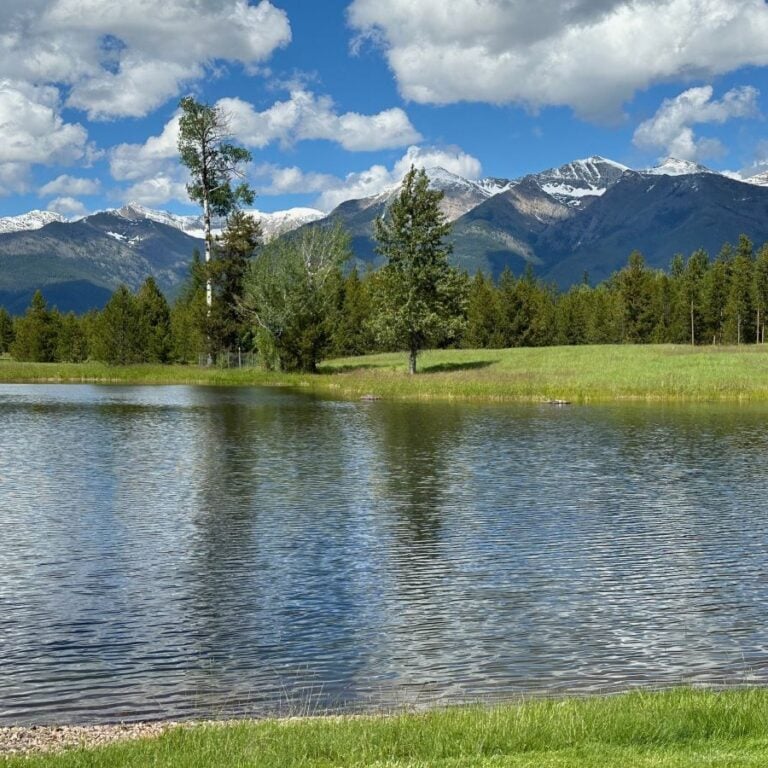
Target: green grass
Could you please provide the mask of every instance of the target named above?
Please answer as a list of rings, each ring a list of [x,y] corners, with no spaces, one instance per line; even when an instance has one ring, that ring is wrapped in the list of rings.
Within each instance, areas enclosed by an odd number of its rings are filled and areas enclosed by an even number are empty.
[[[326,361],[317,375],[282,374],[246,369],[221,370],[184,366],[144,366],[110,367],[96,363],[72,364],[35,364],[0,361],[0,382],[45,381],[130,383],[141,384],[196,384],[292,386],[347,399],[371,393],[387,399],[533,401],[564,399],[576,402],[646,401],[768,401],[768,347],[692,347],[669,345],[643,346],[624,345],[500,350],[449,350],[424,352],[419,359],[420,375],[407,376],[405,354],[386,354]]]
[[[467,768],[495,768],[499,766],[527,766],[539,768],[608,767],[761,766],[768,764],[768,690],[754,689],[718,693],[683,689],[659,693],[634,693],[617,696],[532,702],[488,708],[462,708],[388,717],[278,721],[174,729],[158,739],[120,744],[94,751],[73,751],[62,755],[0,761],[3,768],[169,767],[184,768],[215,766],[221,768],[252,766],[263,768],[359,766]]]

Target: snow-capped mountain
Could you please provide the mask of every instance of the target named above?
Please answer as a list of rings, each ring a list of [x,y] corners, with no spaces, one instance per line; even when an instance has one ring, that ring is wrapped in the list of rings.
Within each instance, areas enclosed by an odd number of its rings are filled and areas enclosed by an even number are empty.
[[[644,175],[656,175],[679,176],[689,175],[703,173],[711,174],[716,173],[707,167],[697,163],[672,157],[668,157],[657,166],[650,168],[641,170],[640,173]]]
[[[529,177],[545,192],[561,203],[573,207],[581,207],[587,202],[603,195],[610,187],[614,185],[629,168],[619,163],[600,156],[593,156],[588,158],[574,161]]]
[[[64,222],[65,218],[59,214],[47,211],[34,210],[24,214],[10,217],[0,218],[0,233],[7,233],[38,230],[53,222]]]
[[[751,184],[758,186],[768,187],[768,170],[763,172],[747,178],[742,180],[746,183]]]
[[[147,219],[179,229],[189,235],[200,239],[204,239],[204,227],[202,215],[179,215],[168,212],[151,209],[134,202],[115,210],[118,215],[129,220]],[[245,212],[260,222],[265,240],[269,240],[276,236],[280,235],[323,217],[324,213],[318,210],[309,208],[294,208],[268,214],[254,209]],[[215,218],[212,222],[213,235],[220,234],[225,225],[225,220]]]

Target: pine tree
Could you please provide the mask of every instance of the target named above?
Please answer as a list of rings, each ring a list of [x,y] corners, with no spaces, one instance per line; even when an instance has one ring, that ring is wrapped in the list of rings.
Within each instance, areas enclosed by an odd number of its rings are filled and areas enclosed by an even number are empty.
[[[732,265],[734,255],[732,246],[726,242],[706,274],[703,287],[707,340],[711,339],[713,344],[723,341],[727,301],[729,296]]]
[[[762,247],[758,253],[755,265],[755,288],[754,286],[757,320],[757,339],[759,343],[765,343],[765,334],[766,314],[768,311],[768,243]]]
[[[0,354],[5,354],[9,352],[14,339],[14,326],[12,317],[6,309],[0,306]]]
[[[462,339],[462,346],[469,348],[497,348],[503,346],[503,340],[501,336],[498,293],[492,282],[486,278],[480,270],[470,283],[467,301],[467,326]]]
[[[341,291],[341,301],[334,324],[332,346],[334,354],[341,356],[358,356],[370,352],[374,345],[371,329],[371,302],[370,291],[371,277],[361,280],[356,266],[345,278]]]
[[[424,170],[417,170],[412,166],[403,181],[401,190],[384,216],[374,222],[378,253],[386,259],[381,278],[381,291],[377,298],[377,335],[381,343],[407,349],[409,356],[408,371],[415,374],[418,353],[429,344],[437,345],[460,334],[465,324],[464,316],[466,299],[462,292],[464,282],[458,272],[448,264],[451,247],[444,241],[452,228],[438,206],[444,193],[429,188],[429,180]]]
[[[140,325],[140,337],[142,345],[141,357],[143,361],[153,363],[166,363],[170,361],[172,343],[170,313],[170,309],[166,299],[160,290],[154,278],[150,276],[144,282],[138,292],[136,299]]]
[[[81,321],[74,313],[70,312],[61,318],[57,337],[56,360],[62,362],[82,362],[88,358],[88,345],[86,332]]]
[[[690,256],[686,264],[682,279],[681,294],[688,319],[689,337],[692,346],[705,340],[704,311],[704,291],[706,275],[709,268],[709,257],[706,251],[699,249]]]
[[[40,290],[36,291],[24,316],[18,320],[15,326],[15,337],[10,349],[11,354],[16,360],[36,362],[53,362],[56,358],[57,334],[58,329],[55,315],[49,308]]]
[[[93,354],[96,359],[112,365],[124,365],[145,362],[145,347],[143,335],[143,328],[137,298],[122,284],[113,294],[100,314],[96,325]]]
[[[653,326],[651,274],[645,265],[643,257],[638,251],[634,251],[630,254],[627,266],[618,273],[618,284],[624,310],[624,340],[633,343],[647,343],[650,339]]]
[[[243,318],[240,305],[242,298],[244,277],[250,262],[262,240],[262,233],[260,223],[252,217],[239,210],[235,210],[228,218],[226,228],[216,242],[214,257],[210,265],[210,271],[213,288],[213,303],[210,315],[209,335],[212,352],[235,349],[243,344],[247,330],[247,324]]]
[[[249,151],[232,143],[227,116],[220,108],[201,103],[190,97],[186,97],[179,102],[182,113],[179,122],[178,150],[181,162],[189,170],[192,181],[187,187],[189,198],[200,204],[203,209],[205,244],[205,264],[209,265],[213,255],[212,216],[227,216],[241,204],[250,205],[254,198],[254,191],[244,182],[233,185],[234,180],[243,178],[243,165],[252,159]],[[213,303],[213,288],[212,279],[209,274],[206,281],[206,303],[209,313]]]
[[[749,337],[747,329],[753,315],[754,298],[753,294],[754,286],[754,256],[752,243],[746,235],[741,235],[737,249],[731,265],[729,288],[725,308],[725,329],[726,339],[732,343],[741,344]]]

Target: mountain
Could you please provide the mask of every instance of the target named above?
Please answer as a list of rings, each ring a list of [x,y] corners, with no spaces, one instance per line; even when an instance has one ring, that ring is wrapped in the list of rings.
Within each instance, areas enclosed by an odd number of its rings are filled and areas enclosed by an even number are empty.
[[[257,210],[244,211],[257,220],[261,225],[265,240],[268,240],[326,216],[323,212],[313,208],[294,208],[267,214]],[[180,230],[199,239],[204,239],[204,223],[202,215],[179,215],[164,211],[157,211],[132,202],[114,212],[129,220],[148,219]],[[220,234],[225,225],[225,220],[215,218],[212,223],[214,234]]]
[[[640,174],[656,176],[662,175],[673,176],[679,176],[703,173],[707,173],[711,174],[715,173],[708,168],[700,164],[694,162],[668,157],[657,166],[640,171]]]
[[[34,210],[25,214],[11,217],[0,218],[0,234],[24,231],[30,231],[37,230],[53,222],[64,222],[65,218],[58,214],[47,211]]]
[[[629,168],[613,161],[599,156],[594,156],[589,158],[572,162],[528,177],[542,190],[560,203],[575,207],[583,207],[604,194],[610,187],[614,185]]]
[[[497,276],[508,265],[517,274],[529,263],[540,277],[566,287],[588,271],[593,282],[604,279],[624,265],[631,250],[639,249],[652,267],[667,267],[674,253],[688,254],[701,246],[714,255],[726,241],[735,242],[743,232],[759,245],[768,240],[768,172],[744,180],[720,174],[697,164],[670,158],[653,168],[635,172],[609,159],[595,156],[514,180],[498,179],[469,180],[440,168],[429,168],[430,186],[443,192],[442,210],[452,222],[453,263],[472,273],[480,269]],[[171,298],[186,278],[193,249],[201,249],[202,225],[200,216],[179,216],[133,204],[68,223],[56,214],[38,211],[0,220],[0,303],[15,312],[23,311],[36,287],[42,287],[46,296],[61,309],[81,311],[102,305],[120,282],[135,288],[151,273]],[[270,214],[254,211],[269,238],[305,226],[326,226],[337,220],[348,229],[357,261],[379,264],[373,241],[373,221],[384,214],[401,187],[394,185],[375,196],[343,202],[327,216],[313,209],[296,209]]]
[[[41,288],[48,299],[63,311],[73,310],[79,312],[102,305],[120,282],[136,289],[148,275],[153,275],[164,292],[172,296],[186,278],[193,250],[200,247],[200,241],[177,229],[144,217],[131,218],[116,211],[99,213],[73,222],[53,221],[35,230],[10,232],[0,235],[0,304],[15,312],[23,311],[35,289]]]

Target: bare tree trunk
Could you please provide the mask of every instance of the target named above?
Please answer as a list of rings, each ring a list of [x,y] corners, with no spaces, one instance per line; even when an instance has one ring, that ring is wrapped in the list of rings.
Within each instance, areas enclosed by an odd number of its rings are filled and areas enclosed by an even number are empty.
[[[409,374],[412,375],[416,374],[417,350],[411,348],[409,355]]]
[[[690,311],[691,327],[691,345],[695,347],[695,335],[694,312],[694,303],[691,299]]]
[[[756,343],[760,343],[760,316],[761,314],[759,305],[757,309],[756,330]]]
[[[737,345],[741,345],[741,316],[739,313],[737,316]]]
[[[211,221],[209,201],[206,193],[203,200],[204,218],[205,252],[206,276],[206,297],[207,315],[210,320],[212,308],[212,280],[210,272],[210,264],[212,257],[212,244]],[[212,355],[210,347],[210,336],[208,336],[208,341],[207,364],[210,367],[213,363]]]

